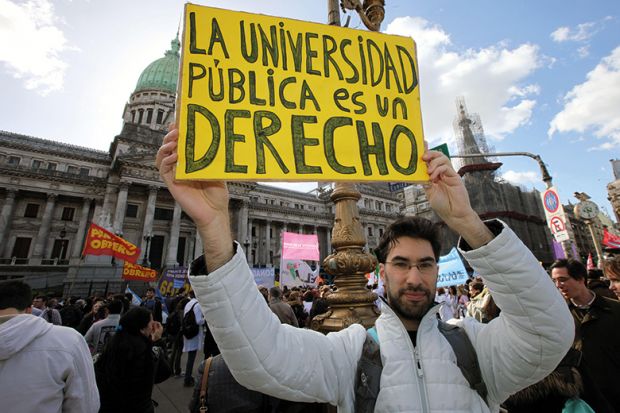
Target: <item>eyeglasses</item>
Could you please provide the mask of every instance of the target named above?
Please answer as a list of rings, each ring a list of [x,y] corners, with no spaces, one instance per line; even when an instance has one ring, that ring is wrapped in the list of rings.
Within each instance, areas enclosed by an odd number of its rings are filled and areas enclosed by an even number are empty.
[[[431,260],[427,260],[419,262],[411,262],[404,260],[399,260],[395,261],[386,261],[385,264],[389,264],[392,266],[394,273],[401,275],[407,274],[415,266],[419,272],[423,275],[428,276],[435,275],[437,268],[437,263]]]

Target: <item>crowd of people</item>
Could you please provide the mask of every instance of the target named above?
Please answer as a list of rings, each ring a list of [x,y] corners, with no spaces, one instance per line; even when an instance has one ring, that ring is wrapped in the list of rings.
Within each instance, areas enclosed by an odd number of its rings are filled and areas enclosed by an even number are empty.
[[[206,254],[193,263],[188,274],[193,288],[187,295],[161,298],[149,287],[139,305],[131,294],[59,299],[33,293],[27,284],[16,280],[0,282],[0,398],[5,412],[154,412],[153,385],[175,376],[183,379],[182,386],[195,388],[189,409],[197,413],[202,405],[214,412],[240,411],[311,412],[323,404],[337,405],[340,411],[428,411],[515,412],[620,411],[616,380],[620,373],[619,351],[620,345],[620,256],[606,260],[600,270],[589,271],[579,260],[559,259],[546,271],[509,228],[499,220],[482,222],[470,207],[464,186],[444,155],[432,151],[425,154],[431,182],[426,189],[429,202],[444,222],[461,236],[458,249],[476,274],[464,285],[436,288],[440,243],[438,227],[426,219],[402,217],[387,228],[376,250],[382,286],[377,289],[381,314],[370,331],[355,323],[327,336],[313,330],[313,320],[327,311],[336,286],[279,288],[256,285],[241,247],[229,238],[228,196],[224,185],[205,183],[202,188],[187,187],[171,178],[176,138],[174,130],[167,136],[156,160],[162,176],[175,198],[200,228]],[[366,370],[368,361],[375,361],[374,370]],[[186,353],[186,363],[182,371],[181,354]],[[199,357],[198,377],[192,375]],[[464,354],[472,363],[463,367]]]

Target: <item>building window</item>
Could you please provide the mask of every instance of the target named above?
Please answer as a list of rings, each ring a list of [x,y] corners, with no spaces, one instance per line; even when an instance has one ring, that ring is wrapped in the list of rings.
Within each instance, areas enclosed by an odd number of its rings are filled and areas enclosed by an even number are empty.
[[[57,165],[56,163],[48,162],[47,166],[47,170],[51,171],[55,171],[57,169]]]
[[[171,221],[173,217],[173,209],[161,208],[155,208],[154,217],[155,220],[158,220]]]
[[[39,205],[40,204],[28,203],[25,210],[24,217],[31,218],[37,218],[38,215]]]
[[[391,204],[386,204],[386,210],[387,212],[391,212],[392,206]]]
[[[162,110],[158,110],[157,114],[156,123],[158,124],[162,124],[163,120],[164,111]]]
[[[142,123],[144,111],[143,109],[139,109],[138,114],[138,122],[136,123],[140,124]]]
[[[65,239],[55,239],[54,242],[50,258],[52,259],[57,258],[58,260],[62,260],[66,259],[68,244],[69,240]]]
[[[382,237],[383,237],[384,230],[382,229],[384,228],[379,228],[379,236]]]
[[[147,114],[146,123],[149,124],[152,122],[153,113],[153,109],[147,109]]]
[[[40,169],[42,165],[42,161],[38,160],[33,160],[32,163],[32,168],[35,169]]]
[[[71,166],[71,165],[67,167],[67,172],[73,174],[77,174],[79,173],[79,169],[75,166]]]
[[[184,237],[178,237],[177,256],[176,258],[178,264],[182,266],[185,266],[185,258],[186,238]]]
[[[29,251],[32,238],[17,237],[15,242],[11,256],[20,259],[28,258]]]
[[[74,216],[75,212],[75,208],[69,207],[64,207],[62,213],[61,220],[66,221],[73,221]]]
[[[88,168],[80,168],[79,173],[80,176],[89,176],[90,172],[90,169]]]
[[[129,218],[137,218],[138,209],[138,205],[134,204],[127,204],[126,212],[125,216]]]
[[[136,116],[135,110],[132,110],[131,113],[131,122],[134,123],[135,123],[135,114]]]
[[[373,235],[373,229],[370,225],[369,227],[367,227],[368,236],[372,237]]]
[[[11,165],[18,166],[20,162],[20,157],[14,156],[9,156],[8,160],[8,164]]]

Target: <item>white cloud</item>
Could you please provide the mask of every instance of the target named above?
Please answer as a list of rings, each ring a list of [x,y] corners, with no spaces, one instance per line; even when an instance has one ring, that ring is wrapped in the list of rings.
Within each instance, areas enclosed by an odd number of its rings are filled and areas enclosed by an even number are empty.
[[[552,32],[550,36],[553,40],[557,42],[562,42],[568,40],[570,35],[570,28],[566,27],[561,27]]]
[[[587,46],[578,47],[577,52],[580,58],[584,58],[588,56],[589,54],[589,45],[585,45]]]
[[[418,49],[419,74],[423,117],[426,138],[430,141],[451,141],[455,138],[451,123],[456,115],[455,98],[464,95],[468,107],[471,111],[480,115],[487,137],[501,139],[529,121],[536,102],[532,97],[540,93],[539,85],[527,83],[526,78],[544,63],[536,45],[524,44],[511,48],[502,42],[485,48],[459,51],[452,45],[449,35],[439,26],[418,17],[400,17],[391,22],[386,29],[387,33],[410,36],[416,41]]]
[[[528,186],[535,185],[540,183],[540,172],[530,171],[520,172],[509,170],[504,173],[500,176],[505,180],[516,185],[524,185]]]
[[[18,79],[22,79],[26,88],[45,95],[52,91],[62,89],[64,77],[67,65],[60,56],[63,51],[71,50],[63,33],[57,26],[58,19],[55,15],[53,4],[48,0],[31,0],[24,2],[15,2],[8,0],[0,0],[0,61],[8,72]]]
[[[563,97],[564,106],[561,112],[557,113],[550,123],[548,134],[551,138],[555,133],[574,132],[582,133],[589,131],[601,140],[593,149],[605,150],[620,146],[620,118],[616,110],[620,105],[620,47],[616,47],[609,56],[604,57],[594,69],[587,74],[585,82],[577,85]]]

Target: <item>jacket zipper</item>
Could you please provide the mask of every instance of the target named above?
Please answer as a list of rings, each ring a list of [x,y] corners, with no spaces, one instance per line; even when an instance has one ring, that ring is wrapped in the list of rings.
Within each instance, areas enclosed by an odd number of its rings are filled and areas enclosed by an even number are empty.
[[[430,412],[430,407],[428,403],[427,393],[425,384],[423,371],[420,359],[419,345],[414,347],[414,362],[416,366],[416,370],[418,378],[418,390],[419,390],[422,409],[423,412]]]

